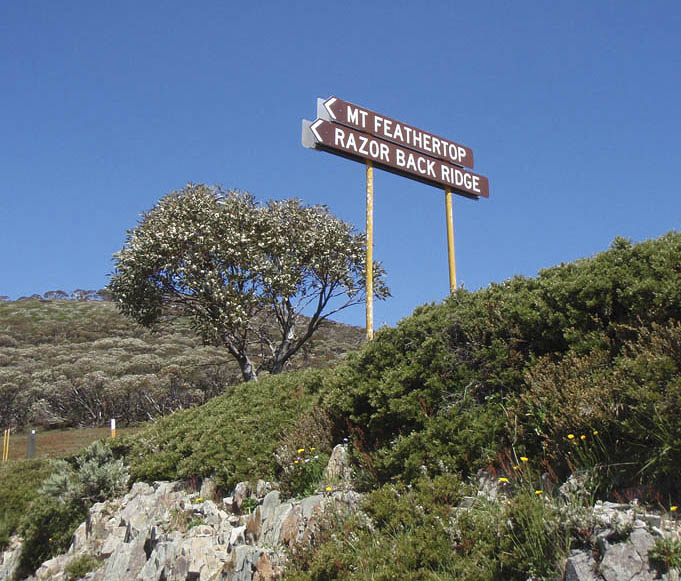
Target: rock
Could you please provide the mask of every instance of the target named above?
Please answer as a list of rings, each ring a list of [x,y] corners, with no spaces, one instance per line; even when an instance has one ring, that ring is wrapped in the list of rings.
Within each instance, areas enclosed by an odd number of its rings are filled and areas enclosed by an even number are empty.
[[[86,521],[77,530],[68,552],[44,563],[39,570],[37,580],[65,581],[64,567],[73,559],[88,554],[102,559],[102,565],[87,575],[89,581],[105,581],[123,579],[135,579],[140,581],[221,579],[226,581],[275,580],[283,575],[286,558],[285,546],[311,539],[317,530],[319,517],[324,507],[333,503],[337,509],[352,511],[358,507],[361,495],[350,490],[334,492],[330,495],[317,495],[297,501],[281,502],[279,490],[271,490],[271,484],[262,481],[251,490],[245,482],[236,487],[233,497],[240,500],[264,493],[261,504],[249,515],[231,514],[211,500],[196,503],[197,494],[184,492],[174,483],[136,484],[124,498],[93,506]],[[8,568],[10,551],[5,551],[1,565]]]
[[[288,515],[291,511],[293,506],[291,503],[286,503],[277,505],[272,516],[263,521],[263,541],[265,545],[274,546],[278,544],[281,536],[282,524],[286,519]]]
[[[255,571],[252,577],[253,581],[273,581],[280,578],[283,573],[283,568],[281,567],[274,566],[266,553],[262,553],[255,564]]]
[[[4,550],[0,552],[0,580],[12,579],[16,570],[18,568],[22,545],[21,539],[16,536],[12,536],[8,545]]]
[[[258,480],[255,487],[255,494],[256,498],[261,499],[265,497],[272,489],[272,485],[270,482],[266,482],[262,480]]]
[[[644,521],[644,522],[651,526],[660,527],[662,520],[660,515],[654,514],[644,514],[639,517]]]
[[[65,579],[64,570],[71,558],[66,555],[59,555],[44,562],[35,573],[35,577],[40,581],[55,580]]]
[[[156,580],[164,578],[169,579],[174,578],[176,571],[173,571],[173,565],[177,564],[178,553],[178,548],[176,544],[172,542],[158,542],[147,561],[140,572],[140,577],[144,580]],[[183,557],[180,565],[185,565],[185,568],[178,574],[184,573],[184,577],[186,577],[186,562]]]
[[[233,501],[233,505],[236,509],[240,509],[241,505],[245,499],[250,496],[250,488],[248,482],[239,482],[236,486],[234,491],[232,495]]]
[[[254,512],[249,517],[246,523],[245,538],[247,543],[254,545],[257,544],[262,534],[262,525],[261,508],[259,505]]]
[[[352,476],[347,446],[343,444],[339,444],[334,447],[324,472],[323,479],[329,482],[335,483],[337,482],[345,484],[350,484]]]
[[[230,537],[229,544],[232,545],[242,544],[245,543],[245,535],[246,525],[241,525],[243,526],[233,528],[231,532]]]
[[[485,470],[482,469],[477,472],[476,476],[478,491],[478,495],[492,501],[496,500],[499,493],[499,488],[500,484],[497,477],[492,476]]]
[[[302,513],[303,518],[307,518],[311,517],[314,513],[318,512],[321,505],[325,498],[321,495],[314,495],[309,497],[308,497],[301,500],[300,505]]]
[[[637,552],[644,560],[647,568],[648,565],[648,553],[655,543],[655,539],[651,534],[644,530],[633,530],[630,536],[628,542],[633,545]]]
[[[654,538],[646,531],[642,529],[635,529],[627,541],[611,545],[607,549],[599,566],[599,570],[605,581],[651,581],[656,577],[649,571],[648,552],[654,544]]]
[[[113,554],[120,544],[124,542],[128,530],[127,527],[117,527],[112,533],[107,536],[100,550],[100,557],[107,558]]]
[[[98,574],[96,578],[106,581],[113,579],[134,579],[144,566],[147,560],[147,556],[144,549],[145,537],[141,535],[132,541],[127,543],[122,543],[113,553],[102,568],[98,569]]]
[[[217,484],[213,478],[206,478],[203,482],[200,489],[199,496],[204,500],[208,500],[213,501],[216,499],[217,489]]]
[[[270,522],[275,516],[277,507],[280,505],[280,492],[277,490],[273,490],[264,497],[261,509],[263,523]]]
[[[475,504],[476,498],[471,496],[464,496],[459,503],[458,507],[461,508],[470,508]]]
[[[280,526],[280,533],[278,543],[285,546],[291,546],[297,539],[300,532],[302,518],[301,515],[300,506],[294,506],[287,513],[283,519]]]
[[[598,581],[602,578],[596,572],[596,563],[590,553],[582,551],[573,551],[567,560],[564,581]]]

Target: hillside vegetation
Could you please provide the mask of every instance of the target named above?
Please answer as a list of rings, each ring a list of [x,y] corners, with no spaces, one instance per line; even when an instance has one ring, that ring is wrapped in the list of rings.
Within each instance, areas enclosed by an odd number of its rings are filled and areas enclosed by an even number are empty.
[[[97,295],[89,294],[78,300],[34,297],[13,302],[0,302],[0,409],[0,425],[18,428],[25,426],[98,426],[116,417],[121,425],[153,419],[172,411],[198,405],[223,392],[226,386],[239,382],[241,375],[237,366],[223,349],[204,345],[182,319],[169,322],[153,334],[120,314],[113,302],[86,299]],[[312,340],[310,345],[291,362],[292,369],[304,366],[326,366],[347,351],[362,343],[362,329],[328,322]]]
[[[288,475],[285,450],[293,446],[307,448],[347,437],[352,441],[358,485],[370,493],[363,508],[375,521],[369,529],[361,522],[344,523],[343,535],[321,534],[313,551],[297,558],[293,578],[380,578],[387,570],[402,579],[417,578],[425,571],[474,579],[526,579],[528,575],[550,576],[569,549],[590,543],[588,527],[566,518],[548,499],[571,475],[585,506],[597,498],[640,499],[666,509],[680,500],[681,430],[677,412],[681,407],[681,234],[674,233],[636,245],[618,238],[608,251],[590,258],[544,270],[535,278],[517,277],[476,292],[459,290],[440,305],[424,305],[395,327],[381,329],[374,340],[331,370],[291,374],[254,385],[243,385],[194,410],[167,417],[121,445],[134,478],[147,479],[214,475],[227,489],[240,479]],[[481,469],[518,493],[511,505],[483,510],[453,524],[445,518],[461,496],[464,484]],[[372,565],[360,576],[359,562]],[[310,419],[324,413],[330,422]],[[355,542],[343,541],[353,529]]]
[[[609,250],[593,257],[543,270],[536,278],[517,277],[475,292],[458,290],[441,304],[422,306],[395,327],[380,329],[373,341],[349,355],[332,368],[296,371],[231,388],[199,407],[167,415],[131,436],[114,440],[114,454],[125,459],[132,480],[215,478],[227,495],[239,480],[277,479],[285,496],[309,493],[333,444],[349,440],[356,486],[366,493],[360,516],[325,515],[311,545],[293,551],[287,579],[464,579],[497,580],[556,579],[563,559],[571,549],[597,547],[591,507],[596,499],[638,500],[664,511],[674,511],[681,498],[681,421],[681,234],[675,232],[636,245],[617,238]],[[465,510],[458,507],[464,495],[475,495],[482,477],[503,491],[506,502],[478,499]],[[678,539],[668,552],[681,551]]]

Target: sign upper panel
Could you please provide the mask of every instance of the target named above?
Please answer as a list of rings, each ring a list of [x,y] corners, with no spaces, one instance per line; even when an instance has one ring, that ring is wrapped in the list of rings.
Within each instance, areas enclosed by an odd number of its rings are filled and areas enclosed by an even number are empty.
[[[451,164],[473,168],[474,164],[473,153],[470,148],[445,139],[340,99],[336,97],[331,97],[325,100],[318,98],[317,117],[323,119],[341,124],[403,146],[428,156],[445,161]]]

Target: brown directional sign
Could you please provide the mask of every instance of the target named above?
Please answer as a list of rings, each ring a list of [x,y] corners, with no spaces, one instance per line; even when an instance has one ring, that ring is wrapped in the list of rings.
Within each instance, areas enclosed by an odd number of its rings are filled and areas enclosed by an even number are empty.
[[[359,161],[372,160],[376,167],[438,187],[449,187],[456,193],[470,198],[489,197],[489,184],[487,178],[469,171],[461,167],[406,148],[385,140],[324,119],[318,119],[313,122],[303,122],[303,145],[326,150]]]
[[[344,125],[414,150],[424,155],[436,158],[451,164],[474,168],[473,153],[471,149],[392,119],[335,97],[331,97],[325,100],[319,99],[317,117]]]

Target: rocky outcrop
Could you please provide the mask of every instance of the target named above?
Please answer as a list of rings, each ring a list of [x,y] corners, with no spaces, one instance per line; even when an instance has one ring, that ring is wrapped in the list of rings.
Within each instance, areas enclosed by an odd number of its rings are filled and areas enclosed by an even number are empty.
[[[136,483],[124,498],[93,505],[87,520],[77,529],[68,552],[43,563],[33,579],[58,581],[66,578],[65,567],[76,558],[87,555],[97,558],[102,563],[85,577],[94,581],[119,579],[160,580],[198,580],[271,581],[281,577],[286,559],[286,548],[313,538],[321,515],[326,507],[333,506],[338,510],[352,511],[357,509],[361,495],[349,490],[342,490],[316,495],[297,501],[282,502],[279,491],[261,480],[254,487],[245,482],[238,485],[232,496],[222,501],[204,499],[199,494],[185,492],[178,483],[158,482],[152,484]],[[249,498],[250,512],[240,513],[239,507]],[[201,492],[216,491],[209,485]]]
[[[592,551],[573,551],[567,560],[565,571],[565,581],[652,581],[656,579],[679,580],[678,572],[672,571],[659,576],[649,561],[649,554],[655,543],[655,538],[678,534],[677,523],[670,521],[665,522],[660,515],[646,512],[634,505],[598,502],[594,508],[594,516],[599,525],[599,531],[596,537],[596,545]]]
[[[21,552],[21,540],[15,536],[10,539],[9,546],[0,552],[0,580],[8,580],[12,578],[19,565],[19,561]]]
[[[31,580],[67,580],[67,565],[78,559],[90,558],[95,567],[84,578],[94,581],[127,580],[154,581],[195,580],[273,581],[283,576],[288,552],[315,539],[327,508],[348,513],[358,511],[362,496],[352,490],[346,450],[341,446],[334,450],[325,473],[326,491],[300,500],[283,500],[275,484],[263,481],[239,483],[228,497],[221,499],[214,481],[205,479],[199,492],[189,492],[178,482],[136,483],[125,497],[93,505],[86,520],[76,531],[68,552],[43,563]],[[584,527],[591,531],[592,547],[572,552],[566,562],[564,580],[569,581],[647,581],[660,578],[667,581],[681,581],[681,576],[674,570],[657,577],[648,556],[657,538],[668,536],[681,537],[680,521],[652,512],[647,512],[637,505],[599,502],[584,515]],[[472,510],[481,497],[487,502],[508,501],[496,477],[478,474],[478,496],[466,496],[455,510]],[[11,544],[0,556],[0,581],[9,580],[19,561],[20,541],[14,537]]]

